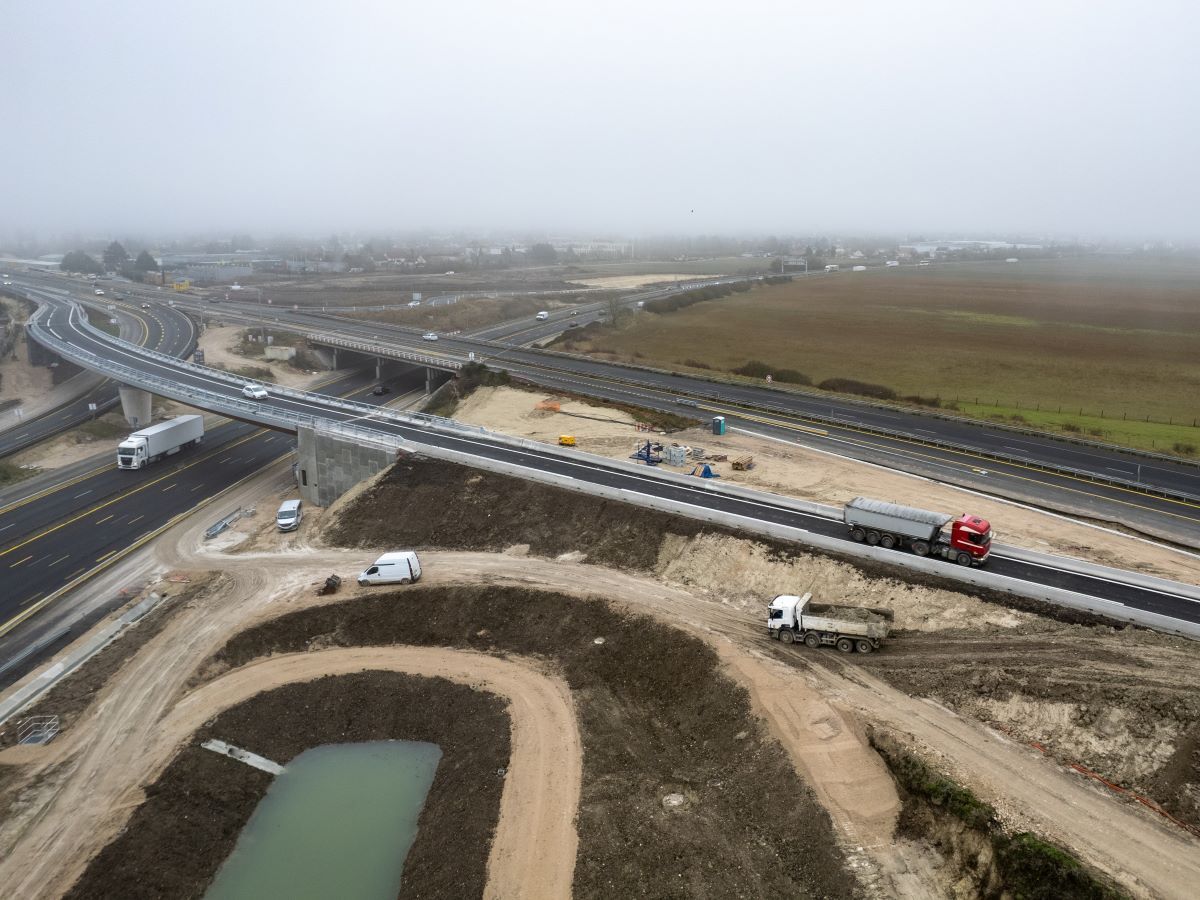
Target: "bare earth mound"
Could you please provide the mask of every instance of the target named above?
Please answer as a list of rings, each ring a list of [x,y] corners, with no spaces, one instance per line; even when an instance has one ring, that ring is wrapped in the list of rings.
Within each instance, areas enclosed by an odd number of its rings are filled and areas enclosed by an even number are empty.
[[[451,586],[417,589],[298,611],[239,634],[216,656],[210,668],[239,665],[267,654],[299,651],[311,645],[349,646],[397,643],[446,646],[547,657],[557,662],[575,698],[584,748],[584,773],[578,825],[578,853],[573,891],[576,897],[654,896],[852,896],[854,883],[837,848],[828,816],[796,774],[787,757],[752,714],[745,691],[723,675],[715,653],[699,641],[644,617],[622,614],[606,604],[520,588]],[[665,797],[679,794],[678,805]]]
[[[201,897],[272,781],[272,776],[199,747],[208,738],[219,738],[284,764],[306,749],[323,744],[398,739],[439,743],[443,755],[420,818],[417,838],[406,860],[401,896],[481,896],[485,882],[487,856],[504,782],[496,773],[509,762],[509,729],[502,699],[452,682],[385,672],[366,672],[289,685],[262,694],[225,712],[201,729],[155,782],[122,834],[93,860],[67,896],[77,898]]]

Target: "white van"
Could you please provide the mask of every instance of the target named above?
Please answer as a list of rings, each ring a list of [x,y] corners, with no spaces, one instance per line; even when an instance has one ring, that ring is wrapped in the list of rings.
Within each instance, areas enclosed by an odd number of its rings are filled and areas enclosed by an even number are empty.
[[[539,311],[536,315],[536,320],[548,320],[549,316],[548,311]]]
[[[412,551],[400,551],[385,554],[378,558],[372,566],[360,573],[358,583],[363,586],[375,584],[408,584],[417,582],[421,575],[421,567],[416,553]]]
[[[276,520],[278,531],[292,531],[296,529],[302,519],[302,501],[298,499],[284,501],[277,511]]]

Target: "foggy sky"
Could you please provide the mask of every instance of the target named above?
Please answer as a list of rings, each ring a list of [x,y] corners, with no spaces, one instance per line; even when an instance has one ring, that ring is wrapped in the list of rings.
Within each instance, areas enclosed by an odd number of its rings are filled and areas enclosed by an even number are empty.
[[[897,231],[942,236],[993,231],[1086,236],[1200,237],[1200,70],[1195,51],[1200,13],[1189,3],[1021,2],[607,2],[599,3],[391,2],[10,2],[0,31],[0,134],[0,228],[104,233],[221,230],[328,232],[337,230],[471,227],[652,233]]]

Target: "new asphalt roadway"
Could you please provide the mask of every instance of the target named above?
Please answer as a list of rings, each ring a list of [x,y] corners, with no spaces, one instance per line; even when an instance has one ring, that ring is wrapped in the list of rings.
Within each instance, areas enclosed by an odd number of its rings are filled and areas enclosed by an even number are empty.
[[[438,447],[531,470],[555,473],[574,480],[617,489],[636,502],[638,496],[673,500],[702,510],[712,510],[811,531],[848,541],[844,526],[829,517],[802,511],[769,495],[747,496],[712,490],[702,482],[681,483],[660,478],[650,469],[630,469],[594,458],[582,460],[532,447],[522,447],[481,433],[432,429],[413,419],[375,413],[365,407],[343,403],[319,394],[278,390],[261,402],[249,403],[241,396],[240,384],[218,373],[166,359],[149,358],[137,349],[119,346],[84,326],[61,300],[47,301],[53,313],[36,326],[38,337],[115,364],[128,366],[144,384],[157,384],[164,394],[189,403],[198,401],[217,412],[228,412],[283,429],[294,428],[296,420],[348,424],[404,440],[417,453],[423,447]],[[996,553],[988,570],[1034,584],[1049,585],[1193,623],[1200,622],[1200,610],[1194,588],[1174,590],[1166,581],[1150,587],[1120,573],[1090,574],[1042,563],[1033,564]],[[18,547],[5,555],[29,561],[39,558]],[[166,481],[147,489],[166,495]],[[181,475],[172,491],[192,483]]]

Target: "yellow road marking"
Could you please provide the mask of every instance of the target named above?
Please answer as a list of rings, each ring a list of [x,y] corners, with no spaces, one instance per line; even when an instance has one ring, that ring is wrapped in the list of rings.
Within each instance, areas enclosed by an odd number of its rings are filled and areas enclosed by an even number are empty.
[[[113,550],[98,558],[97,558],[96,562],[98,563],[102,562],[109,557],[115,554],[118,551]]]
[[[220,449],[193,461],[182,467],[178,470],[167,473],[151,481],[116,496],[102,504],[96,506],[63,521],[7,549],[0,552],[0,556],[4,556],[41,538],[100,510],[110,506],[178,474],[178,472],[199,464],[219,452],[224,452],[226,446]],[[261,430],[244,437],[235,442],[234,446],[249,440],[261,433]]]

